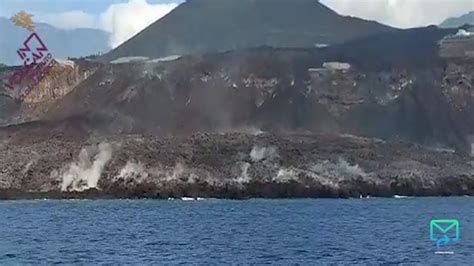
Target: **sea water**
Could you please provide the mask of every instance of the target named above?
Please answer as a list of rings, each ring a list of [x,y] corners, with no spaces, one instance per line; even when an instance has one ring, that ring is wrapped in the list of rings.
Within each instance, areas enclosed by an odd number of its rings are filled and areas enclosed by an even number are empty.
[[[180,264],[285,264],[409,264],[445,264],[474,265],[474,199],[469,197],[450,198],[344,199],[287,200],[254,200],[240,201],[209,199],[192,201],[127,200],[66,200],[6,201],[0,202],[0,264]],[[442,252],[437,254],[436,243],[430,240],[430,222],[434,219],[455,219],[459,221],[459,240],[450,242],[442,246]]]

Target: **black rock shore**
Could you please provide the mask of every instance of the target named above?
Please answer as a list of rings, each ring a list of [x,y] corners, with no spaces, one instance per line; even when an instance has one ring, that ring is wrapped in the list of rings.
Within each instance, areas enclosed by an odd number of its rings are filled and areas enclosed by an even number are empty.
[[[128,135],[79,138],[72,135],[24,136],[20,134],[4,137],[0,147],[0,199],[38,199],[43,198],[62,199],[78,198],[99,199],[122,198],[153,198],[162,199],[186,197],[245,199],[250,198],[310,198],[391,197],[395,195],[414,196],[449,196],[474,195],[474,165],[469,157],[452,152],[426,148],[418,145],[345,135],[326,134],[291,134],[279,135],[263,133],[256,135],[241,133],[210,134],[204,133],[186,137],[162,137],[138,135]]]

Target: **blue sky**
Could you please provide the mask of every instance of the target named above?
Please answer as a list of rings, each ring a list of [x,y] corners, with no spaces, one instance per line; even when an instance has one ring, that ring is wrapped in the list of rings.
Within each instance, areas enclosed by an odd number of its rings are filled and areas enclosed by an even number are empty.
[[[33,21],[47,23],[55,27],[64,29],[87,28],[101,29],[110,33],[109,45],[113,48],[119,45],[160,18],[168,13],[178,5],[183,0],[0,0],[0,16],[6,17],[10,17],[22,10],[33,15]]]
[[[81,10],[87,13],[98,14],[106,10],[110,5],[129,2],[128,0],[0,0],[0,16],[9,17],[13,14],[17,13],[20,10],[24,10],[34,14],[35,13],[57,13],[66,11]],[[147,2],[151,4],[166,3],[179,3],[184,1],[170,0],[148,0]]]

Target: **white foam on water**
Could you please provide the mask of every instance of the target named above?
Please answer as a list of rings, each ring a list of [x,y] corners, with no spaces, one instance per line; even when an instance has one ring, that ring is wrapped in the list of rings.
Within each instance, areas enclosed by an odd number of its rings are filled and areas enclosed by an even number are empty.
[[[195,197],[197,198],[189,197],[181,197],[181,200],[184,201],[198,201],[205,200],[205,198]]]
[[[398,199],[413,198],[410,196],[396,195],[394,195],[393,198]]]

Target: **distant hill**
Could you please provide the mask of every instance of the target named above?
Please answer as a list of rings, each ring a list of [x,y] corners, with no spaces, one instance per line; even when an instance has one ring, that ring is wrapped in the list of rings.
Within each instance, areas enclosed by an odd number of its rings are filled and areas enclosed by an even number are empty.
[[[442,22],[439,26],[443,28],[454,28],[459,27],[465,24],[474,25],[474,11],[472,11],[459,17],[453,17],[449,18]]]
[[[95,54],[100,51],[105,52],[109,51],[108,41],[109,37],[107,32],[95,29],[84,29],[64,30],[56,28],[48,24],[40,23],[36,23],[36,31],[41,37],[45,44],[54,56],[61,58],[85,56]],[[23,43],[26,38],[30,33],[24,29],[16,26],[7,18],[0,18],[0,50],[0,63],[11,65],[18,65],[23,63],[17,54],[16,51]]]
[[[283,48],[309,48],[318,45],[341,43],[355,38],[392,30],[393,28],[372,21],[368,21],[357,18],[342,16],[315,0],[189,0],[179,6],[167,15],[154,23],[103,57],[104,61],[111,61],[120,57],[141,56],[155,58],[173,55],[196,54],[234,50],[252,47],[267,46]]]

